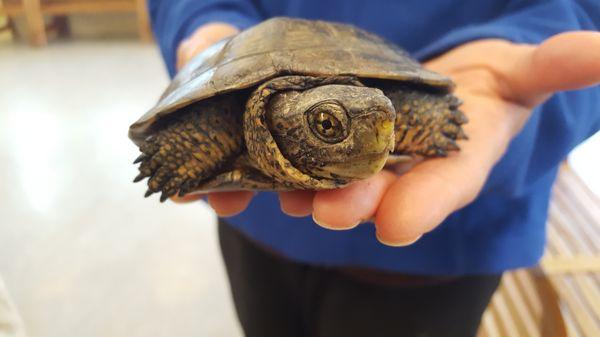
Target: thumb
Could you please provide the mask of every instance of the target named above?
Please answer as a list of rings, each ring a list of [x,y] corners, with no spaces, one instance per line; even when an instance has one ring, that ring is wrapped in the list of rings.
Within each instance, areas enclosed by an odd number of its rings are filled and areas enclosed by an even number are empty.
[[[541,103],[556,91],[573,90],[595,85],[600,83],[600,32],[580,31],[559,34],[548,39],[538,46],[523,46],[518,59],[507,73],[504,79],[508,86],[508,98],[524,104],[531,108]]]

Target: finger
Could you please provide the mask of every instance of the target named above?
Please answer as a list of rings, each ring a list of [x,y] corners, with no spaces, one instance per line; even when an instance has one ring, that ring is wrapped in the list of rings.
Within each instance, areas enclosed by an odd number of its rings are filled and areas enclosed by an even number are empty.
[[[253,197],[254,193],[250,191],[236,191],[232,192],[214,192],[208,194],[208,202],[218,215],[222,217],[227,217],[236,215],[245,210]]]
[[[304,190],[298,190],[294,191],[287,191],[279,192],[279,198],[282,211],[286,214],[291,216],[298,217],[302,217],[307,216],[311,214],[313,210],[313,200],[315,193],[314,191]]]
[[[513,127],[501,105],[485,98],[471,98],[465,101],[464,111],[468,113],[470,121],[465,127],[465,131],[470,137],[471,141],[461,143],[461,151],[444,158],[430,159],[421,163],[405,174],[396,179],[384,195],[377,211],[375,221],[378,239],[387,245],[401,246],[414,241],[437,226],[451,213],[463,207],[474,200],[485,183],[488,173],[504,152],[511,137]]]
[[[530,107],[538,105],[553,93],[558,91],[573,90],[595,85],[600,83],[600,32],[581,31],[564,33],[553,36],[535,48],[522,49],[522,54],[506,77],[509,84],[510,95],[518,101],[526,103]]]
[[[175,202],[176,203],[187,203],[196,201],[201,199],[206,195],[204,194],[187,194],[185,195],[180,197],[176,195],[170,197],[171,201]]]
[[[211,44],[204,36],[200,35],[195,35],[182,42],[177,52],[177,61],[176,66],[179,71],[187,62],[188,62],[195,56],[211,45]]]
[[[185,39],[187,40],[182,41],[177,49],[176,58],[176,69],[179,70],[184,66],[187,60],[187,50],[189,42],[189,39]]]
[[[235,27],[229,24],[218,22],[214,22],[201,26],[192,33],[189,38],[180,43],[177,52],[176,66],[179,71],[189,60],[214,43],[224,38],[237,34],[240,31]]]
[[[338,230],[349,229],[355,227],[362,222],[369,220],[374,216],[378,206],[386,190],[397,177],[386,169],[367,179],[355,182],[346,187],[334,190],[318,191],[315,196],[313,202],[313,218],[316,223],[325,228]]]

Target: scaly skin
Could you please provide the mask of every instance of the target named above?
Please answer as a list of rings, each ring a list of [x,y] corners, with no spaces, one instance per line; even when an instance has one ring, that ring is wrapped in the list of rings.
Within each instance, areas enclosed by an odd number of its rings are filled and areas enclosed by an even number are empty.
[[[381,170],[392,147],[392,124],[394,116],[394,109],[390,101],[379,90],[365,87],[355,78],[350,76],[328,77],[286,76],[271,80],[257,88],[248,101],[244,118],[245,140],[249,155],[267,176],[277,181],[286,189],[327,189],[336,188],[371,175]],[[352,113],[341,112],[349,121],[345,126],[348,136],[340,141],[328,143],[318,139],[307,122],[308,111],[324,103],[352,109]],[[275,104],[268,104],[279,94],[281,99]],[[375,135],[380,135],[379,141],[375,141]]]
[[[140,148],[142,154],[135,162],[141,162],[139,168],[140,174],[134,179],[135,183],[149,176],[146,197],[157,192],[162,192],[160,198],[161,202],[176,194],[183,195],[195,189],[200,183],[213,176],[223,167],[235,159],[241,152],[243,148],[243,133],[241,129],[241,120],[240,103],[230,97],[210,100],[193,105],[169,122],[167,126],[148,138]]]
[[[460,149],[454,140],[468,139],[461,126],[467,122],[467,118],[457,107],[462,103],[458,98],[449,93],[440,93],[399,85],[385,91],[386,96],[390,98],[396,109],[397,115],[395,125],[395,146],[394,153],[400,155],[421,155],[427,157],[435,157],[446,156],[449,151]]]

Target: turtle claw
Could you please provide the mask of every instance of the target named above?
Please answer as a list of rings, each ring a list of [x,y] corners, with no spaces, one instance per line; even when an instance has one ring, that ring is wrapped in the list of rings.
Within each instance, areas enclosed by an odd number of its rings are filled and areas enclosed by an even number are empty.
[[[146,177],[148,176],[143,173],[139,173],[134,179],[133,182],[136,183],[142,180]]]
[[[145,192],[144,197],[147,198],[154,193],[154,192],[149,189]]]
[[[170,196],[168,193],[164,192],[163,192],[160,197],[160,202],[162,203],[167,200]]]
[[[141,162],[145,160],[149,157],[147,154],[141,153],[143,154],[141,154],[134,160],[133,164],[136,164]]]
[[[446,145],[446,148],[451,151],[455,151],[460,150],[460,148],[453,139],[449,139]]]

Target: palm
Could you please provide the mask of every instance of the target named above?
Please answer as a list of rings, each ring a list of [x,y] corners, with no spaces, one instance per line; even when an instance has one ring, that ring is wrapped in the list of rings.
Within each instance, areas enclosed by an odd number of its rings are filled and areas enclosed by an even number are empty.
[[[456,95],[464,101],[462,109],[470,120],[464,128],[470,139],[459,143],[461,150],[446,157],[423,161],[401,176],[385,170],[366,180],[357,182],[341,189],[315,192],[309,191],[280,192],[282,210],[293,216],[304,216],[312,214],[316,222],[330,229],[347,229],[374,218],[379,240],[389,245],[401,245],[413,242],[423,234],[437,227],[449,214],[471,202],[478,194],[494,164],[502,157],[510,141],[520,130],[529,117],[531,110],[545,100],[555,91],[581,88],[600,82],[600,64],[596,62],[600,57],[600,33],[580,32],[559,35],[538,46],[515,45],[501,40],[482,40],[466,44],[426,63],[426,67],[452,77],[457,85]],[[221,216],[231,215],[245,209],[252,196],[248,191],[209,194],[209,202]]]

